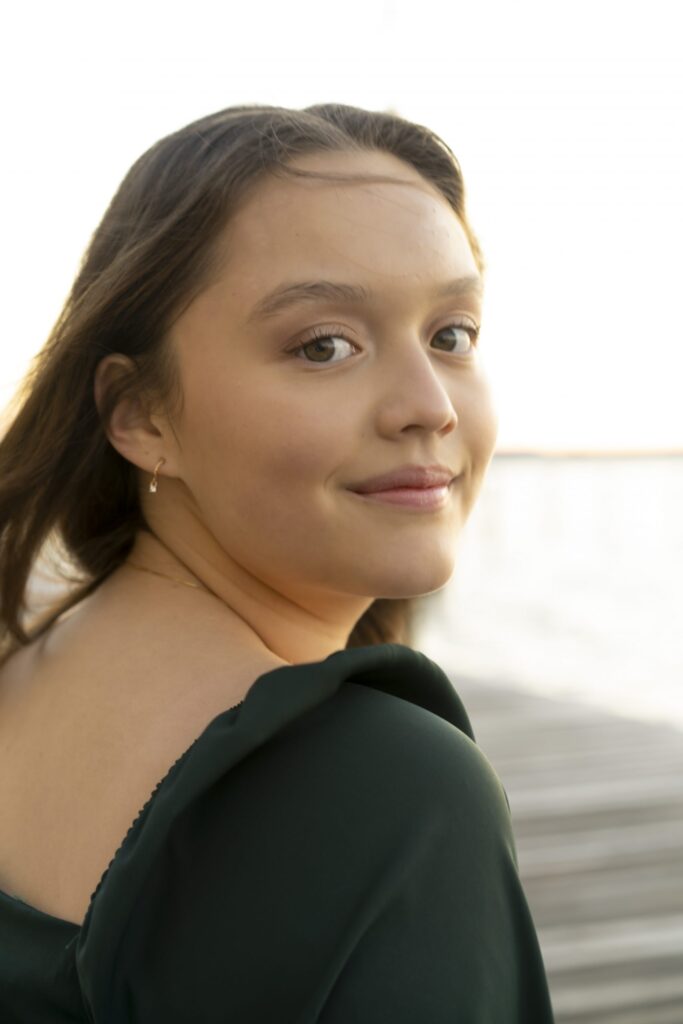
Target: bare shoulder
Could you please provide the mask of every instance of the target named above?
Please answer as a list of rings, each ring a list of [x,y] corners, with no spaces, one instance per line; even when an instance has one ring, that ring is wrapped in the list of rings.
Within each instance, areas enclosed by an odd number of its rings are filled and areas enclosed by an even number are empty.
[[[186,599],[174,596],[166,607],[150,602],[146,593],[114,586],[97,592],[59,620],[43,637],[13,654],[0,668],[0,818],[5,824],[0,837],[0,889],[52,915],[81,923],[89,897],[138,812],[165,773],[216,715],[240,701],[258,676],[282,663],[261,653],[231,645],[229,636],[216,637],[214,642]]]
[[[144,579],[136,586],[125,579],[112,577],[88,598],[62,616],[42,637],[12,655],[0,669],[0,729],[3,715],[55,715],[61,728],[71,722],[88,732],[103,726],[110,731],[121,725],[129,735],[140,729],[148,740],[157,723],[165,736],[172,721],[192,732],[207,714],[212,715],[240,700],[257,675],[283,664],[278,657],[242,644],[238,636],[196,602],[195,594],[178,588],[146,588]]]

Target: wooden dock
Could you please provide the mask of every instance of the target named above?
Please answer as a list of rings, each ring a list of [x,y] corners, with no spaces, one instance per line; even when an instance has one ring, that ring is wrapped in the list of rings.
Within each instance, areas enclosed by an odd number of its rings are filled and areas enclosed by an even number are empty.
[[[683,1024],[683,731],[676,727],[630,719],[589,706],[464,677],[453,671],[450,676],[468,711],[478,745],[494,767],[508,794],[522,880],[541,943],[557,1024]]]

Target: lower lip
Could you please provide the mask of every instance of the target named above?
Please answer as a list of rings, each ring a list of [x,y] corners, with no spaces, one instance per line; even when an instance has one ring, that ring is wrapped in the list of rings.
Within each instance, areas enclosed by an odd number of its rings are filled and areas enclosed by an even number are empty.
[[[388,504],[412,508],[428,510],[441,508],[447,504],[450,494],[450,485],[426,488],[404,488],[365,493],[351,492],[363,499],[376,503]]]

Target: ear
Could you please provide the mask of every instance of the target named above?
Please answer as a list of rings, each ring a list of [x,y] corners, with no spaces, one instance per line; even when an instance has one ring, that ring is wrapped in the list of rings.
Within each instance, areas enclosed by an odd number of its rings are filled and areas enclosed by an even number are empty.
[[[141,397],[122,397],[112,412],[108,423],[104,425],[106,435],[111,444],[121,455],[140,469],[152,473],[161,456],[165,457],[164,474],[173,476],[171,434],[162,417],[154,415],[144,404]],[[104,396],[114,381],[135,372],[134,362],[127,356],[117,353],[104,357],[97,366],[94,377],[94,400],[101,415]]]

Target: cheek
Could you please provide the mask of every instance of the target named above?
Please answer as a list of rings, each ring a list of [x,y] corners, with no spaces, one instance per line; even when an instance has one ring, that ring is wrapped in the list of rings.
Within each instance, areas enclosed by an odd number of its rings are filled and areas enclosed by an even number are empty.
[[[253,382],[234,380],[221,384],[214,380],[204,391],[201,401],[195,402],[187,422],[193,463],[209,475],[219,467],[218,479],[243,492],[245,498],[251,493],[274,499],[288,492],[289,502],[301,492],[301,488],[322,485],[344,459],[343,437],[330,403],[294,388],[287,392],[281,386],[275,387]]]
[[[477,386],[469,389],[465,395],[461,396],[456,407],[460,414],[460,425],[472,458],[475,470],[479,468],[484,470],[494,451],[498,433],[499,421],[489,380],[483,375],[477,379]]]
[[[272,399],[254,432],[254,466],[288,491],[306,488],[308,498],[316,487],[323,488],[329,478],[339,471],[339,466],[344,465],[346,446],[344,433],[329,403],[324,406],[318,401],[305,400],[300,394],[288,400],[280,395]]]

